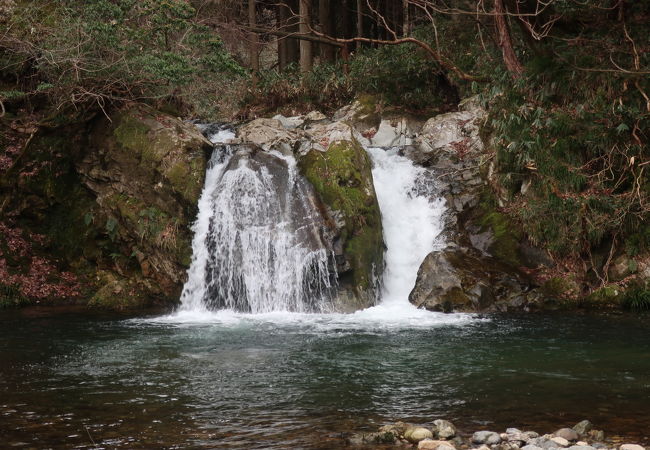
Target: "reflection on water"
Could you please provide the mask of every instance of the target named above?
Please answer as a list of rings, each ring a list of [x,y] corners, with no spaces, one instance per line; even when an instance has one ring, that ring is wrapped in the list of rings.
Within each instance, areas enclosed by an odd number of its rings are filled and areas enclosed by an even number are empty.
[[[467,433],[484,426],[501,430],[510,425],[545,432],[588,418],[610,433],[638,441],[650,420],[650,327],[647,320],[631,317],[533,315],[514,317],[426,316],[427,326],[417,326],[417,317],[386,323],[372,321],[372,317],[283,315],[252,317],[224,314],[201,321],[189,318],[124,319],[112,316],[90,316],[72,312],[33,315],[29,311],[0,313],[0,441],[8,445],[65,448],[119,447],[140,448],[162,447],[331,448],[340,445],[342,433],[373,428],[384,422],[398,419],[425,422],[447,417]]]

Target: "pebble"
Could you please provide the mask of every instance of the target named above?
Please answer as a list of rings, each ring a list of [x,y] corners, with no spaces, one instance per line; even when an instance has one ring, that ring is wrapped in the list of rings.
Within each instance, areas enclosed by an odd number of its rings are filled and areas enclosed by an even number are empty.
[[[450,421],[438,419],[433,422],[437,429],[436,433],[439,438],[447,440],[456,436],[457,431],[455,427]]]
[[[414,444],[418,443],[425,439],[433,439],[433,433],[429,429],[421,427],[414,427],[406,430],[404,434],[405,439]]]
[[[569,442],[567,439],[557,436],[559,437],[554,437],[550,440],[562,447],[566,447],[569,446]]]
[[[499,434],[495,432],[489,431],[478,431],[473,434],[472,439],[472,443],[492,445],[498,444],[501,442],[501,438]]]
[[[568,441],[577,441],[579,438],[578,434],[574,429],[570,428],[563,428],[558,430],[553,434],[557,437],[561,437],[567,440]]]
[[[619,447],[619,450],[645,450],[645,448],[643,446],[635,444],[624,444]]]
[[[423,439],[418,444],[418,449],[421,450],[423,449],[428,450],[456,450],[455,446],[448,441],[427,439]]]

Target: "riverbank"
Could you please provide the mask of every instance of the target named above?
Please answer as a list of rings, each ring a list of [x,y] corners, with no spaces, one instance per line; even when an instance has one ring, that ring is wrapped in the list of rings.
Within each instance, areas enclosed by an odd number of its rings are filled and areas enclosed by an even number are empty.
[[[609,436],[602,430],[597,429],[589,420],[583,420],[571,427],[561,428],[545,435],[535,431],[523,431],[517,428],[511,427],[502,432],[480,430],[468,435],[461,434],[449,420],[437,419],[431,423],[417,425],[398,422],[380,427],[376,432],[354,434],[346,440],[351,446],[360,447],[393,445],[400,447],[416,447],[422,450],[452,450],[461,449],[484,450],[592,450],[646,450],[639,442],[649,442],[650,436],[639,436],[635,442],[620,436]]]

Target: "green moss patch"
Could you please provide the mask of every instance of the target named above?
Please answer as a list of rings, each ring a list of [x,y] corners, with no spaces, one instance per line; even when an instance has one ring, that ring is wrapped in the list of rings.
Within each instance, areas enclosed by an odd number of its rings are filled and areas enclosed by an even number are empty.
[[[327,152],[311,151],[300,160],[300,169],[313,186],[323,202],[332,209],[342,213],[345,223],[341,238],[346,242],[344,251],[353,269],[353,282],[356,288],[365,290],[370,286],[373,270],[381,268],[383,257],[383,239],[380,213],[372,182],[371,163],[367,154],[357,141],[340,141],[331,144]]]

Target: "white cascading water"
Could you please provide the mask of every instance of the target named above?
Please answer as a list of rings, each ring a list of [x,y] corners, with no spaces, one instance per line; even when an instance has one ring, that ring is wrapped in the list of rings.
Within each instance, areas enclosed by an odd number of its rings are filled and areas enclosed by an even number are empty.
[[[445,243],[439,238],[442,231],[442,218],[445,211],[444,200],[437,197],[433,174],[422,167],[416,166],[408,159],[399,155],[397,149],[386,150],[371,147],[368,151],[373,162],[372,174],[381,214],[385,242],[387,249],[385,253],[385,270],[383,276],[382,306],[409,305],[408,297],[415,284],[418,268],[424,259],[432,250],[442,248]]]
[[[206,181],[199,203],[199,214],[194,225],[193,258],[181,299],[181,311],[201,311],[227,309],[241,312],[264,313],[275,311],[310,312],[324,312],[328,310],[336,275],[330,272],[332,252],[325,245],[319,235],[320,216],[311,201],[308,185],[298,174],[294,158],[276,153],[250,152],[246,147],[225,145],[215,150],[206,175]],[[224,140],[224,134],[211,136],[212,141]]]
[[[428,253],[445,245],[441,235],[445,209],[444,200],[436,196],[434,174],[399,155],[398,149],[368,148],[373,164],[372,173],[381,213],[386,250],[381,299],[378,305],[352,314],[328,313],[328,297],[334,290],[329,249],[300,244],[310,240],[295,235],[319,227],[313,216],[298,226],[289,226],[287,221],[267,222],[248,221],[236,226],[234,212],[246,218],[242,205],[261,207],[268,210],[267,219],[277,216],[271,203],[282,199],[270,196],[266,178],[247,167],[247,163],[240,161],[237,168],[228,167],[230,156],[214,159],[207,173],[205,187],[199,203],[199,214],[194,227],[193,260],[183,292],[181,309],[176,313],[161,320],[178,323],[190,323],[212,321],[223,324],[257,321],[307,326],[316,331],[338,330],[342,327],[355,329],[421,327],[444,325],[462,325],[475,320],[470,315],[433,313],[415,308],[407,299],[415,284],[418,268]],[[249,256],[241,259],[243,266],[235,271],[229,255],[237,254],[236,246],[244,244],[243,251],[254,250]],[[294,158],[282,156],[287,163],[287,177],[301,178],[296,174]],[[235,135],[219,132],[210,137],[213,142],[224,142]],[[221,297],[218,303],[209,303],[216,290],[233,293]],[[211,269],[220,262],[224,264],[221,268],[227,275],[218,275]],[[242,307],[235,295],[243,295],[250,307]],[[253,312],[258,314],[244,314],[232,310]],[[296,195],[296,190],[288,190],[286,194]],[[292,205],[286,198],[279,203]]]

